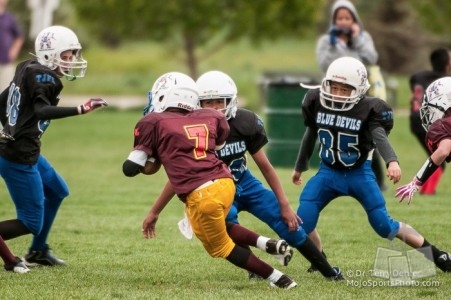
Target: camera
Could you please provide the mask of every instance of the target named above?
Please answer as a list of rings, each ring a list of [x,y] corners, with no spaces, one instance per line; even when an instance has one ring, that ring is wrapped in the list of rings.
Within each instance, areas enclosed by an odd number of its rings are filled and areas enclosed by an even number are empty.
[[[345,28],[339,27],[335,25],[330,28],[329,33],[333,35],[344,35],[351,36],[352,34],[352,30],[349,28]]]

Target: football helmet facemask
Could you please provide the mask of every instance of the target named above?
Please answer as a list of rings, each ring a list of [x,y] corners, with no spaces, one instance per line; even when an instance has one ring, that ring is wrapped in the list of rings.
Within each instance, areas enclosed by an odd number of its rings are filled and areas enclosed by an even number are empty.
[[[87,61],[82,58],[81,51],[82,48],[76,35],[72,30],[63,26],[50,26],[39,33],[35,41],[35,55],[39,63],[57,72],[69,80],[74,80],[78,78],[84,77],[87,67]],[[69,50],[73,52],[70,60],[62,60],[61,53]]]
[[[235,117],[237,109],[237,88],[234,82],[231,77],[224,73],[220,71],[210,71],[203,74],[198,78],[196,82],[198,87],[199,93],[199,100],[200,102],[204,100],[222,99],[224,102],[224,108],[219,110],[229,119]]]
[[[422,105],[420,109],[420,114],[423,128],[427,131],[430,125],[437,120],[442,118],[448,109],[451,108],[451,77],[444,77],[434,81],[428,86],[424,95]]]
[[[350,57],[343,57],[337,59],[330,64],[320,87],[320,102],[324,108],[336,111],[348,111],[364,97],[370,86],[368,80],[367,71],[364,65],[357,59]],[[353,89],[350,96],[343,96],[333,95],[331,92],[331,82],[337,82],[351,86]]]
[[[164,111],[168,108],[171,107],[184,109],[190,111],[198,108],[198,93],[197,86],[194,80],[189,76],[179,72],[170,72],[164,74],[157,79],[153,85],[152,89],[148,93],[148,103],[144,110],[144,115],[153,112],[160,112]]]

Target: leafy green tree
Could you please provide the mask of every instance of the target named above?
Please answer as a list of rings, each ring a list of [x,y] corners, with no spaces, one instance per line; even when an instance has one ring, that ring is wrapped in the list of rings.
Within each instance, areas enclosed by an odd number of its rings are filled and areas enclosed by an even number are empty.
[[[245,37],[249,39],[256,44],[265,40],[274,40],[280,37],[295,37],[299,38],[309,33],[317,18],[318,8],[322,6],[323,0],[261,0],[253,1],[231,0],[119,0],[88,1],[83,0],[72,0],[71,2],[77,13],[78,17],[92,34],[111,46],[115,46],[124,41],[140,39],[144,40],[149,39],[165,43],[171,51],[183,50],[185,57],[185,63],[191,75],[196,78],[199,60],[208,56],[227,44],[235,42]]]
[[[163,43],[174,57],[184,55],[185,63],[191,75],[195,77],[200,60],[216,52],[224,46],[242,39],[249,39],[256,45],[263,41],[289,37],[299,38],[308,37],[313,38],[325,31],[329,17],[329,7],[334,0],[161,0],[100,0],[96,1],[76,0],[60,0],[60,7],[54,14],[54,23],[76,27],[79,33],[82,26],[89,32],[89,36],[111,46],[117,46],[121,43],[131,40],[151,40]],[[429,61],[419,62],[417,57],[426,57],[428,52],[438,45],[451,46],[451,27],[446,25],[451,14],[451,0],[381,0],[377,1],[359,0],[351,0],[356,6],[367,28],[373,36],[381,58],[380,64],[387,72],[410,73],[419,68],[422,62],[427,66]],[[8,7],[20,20],[27,35],[30,22],[30,12],[27,6],[27,0],[9,1]],[[28,52],[33,52],[34,41],[27,40],[21,55],[29,57]]]
[[[399,0],[395,1],[389,0],[370,1],[360,0],[357,5],[367,29],[372,35],[379,53],[379,63],[385,71],[392,73],[405,74],[410,74],[424,68],[431,68],[428,57],[431,50],[437,47],[442,46],[447,47],[451,46],[450,42],[451,28],[447,26],[449,15],[451,15],[451,1],[433,0],[428,1],[418,0]]]

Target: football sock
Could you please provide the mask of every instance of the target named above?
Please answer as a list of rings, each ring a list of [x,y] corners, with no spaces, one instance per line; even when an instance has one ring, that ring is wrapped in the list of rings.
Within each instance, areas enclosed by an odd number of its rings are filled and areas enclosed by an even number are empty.
[[[254,254],[242,247],[235,245],[232,251],[226,259],[226,260],[230,262],[236,266],[242,268],[259,276],[265,279],[267,278],[272,274],[274,270],[271,266],[257,258]]]
[[[11,264],[15,262],[16,260],[15,256],[13,255],[6,244],[1,236],[0,237],[0,256],[3,260],[5,264]]]
[[[422,246],[420,247],[422,248],[426,247],[430,247],[431,249],[434,261],[435,262],[439,257],[442,253],[442,251],[437,248],[433,245],[432,245],[425,239],[424,238],[424,242]]]
[[[242,245],[247,245],[255,247],[259,238],[258,234],[241,226],[242,225],[232,223],[227,221],[226,226],[227,232],[230,237],[235,243],[235,244]]]
[[[283,274],[283,273],[276,269],[274,269],[274,270],[267,279],[271,282],[275,283],[276,282],[280,279]]]
[[[46,246],[46,242],[53,223],[56,217],[58,210],[63,199],[56,197],[52,197],[55,199],[51,199],[50,197],[45,199],[44,204],[44,217],[43,226],[39,234],[33,236],[32,243],[30,249],[37,251],[44,249]]]
[[[270,239],[266,237],[262,236],[259,236],[257,240],[256,247],[261,250],[266,252],[266,245],[267,243]]]
[[[325,257],[318,249],[311,239],[307,237],[306,241],[302,245],[297,247],[297,249],[309,262],[313,264],[324,277],[332,277],[336,275],[335,270],[331,266]]]
[[[15,219],[11,220],[7,220],[0,222],[0,236],[2,236],[3,240],[8,240],[24,235],[31,233],[29,229],[19,220],[18,219]]]

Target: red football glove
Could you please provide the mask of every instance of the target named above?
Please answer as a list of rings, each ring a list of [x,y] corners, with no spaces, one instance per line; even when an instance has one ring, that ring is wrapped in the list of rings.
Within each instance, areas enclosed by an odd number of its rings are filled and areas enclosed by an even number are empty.
[[[408,198],[408,203],[406,204],[410,205],[411,202],[414,194],[419,190],[423,183],[422,183],[418,180],[416,176],[415,176],[413,180],[410,183],[397,188],[395,196],[396,197],[400,196],[401,198],[399,201],[400,204],[406,198]]]
[[[101,107],[108,106],[108,103],[104,100],[100,98],[91,98],[84,104],[79,106],[80,108],[81,114],[85,114],[93,110]]]

